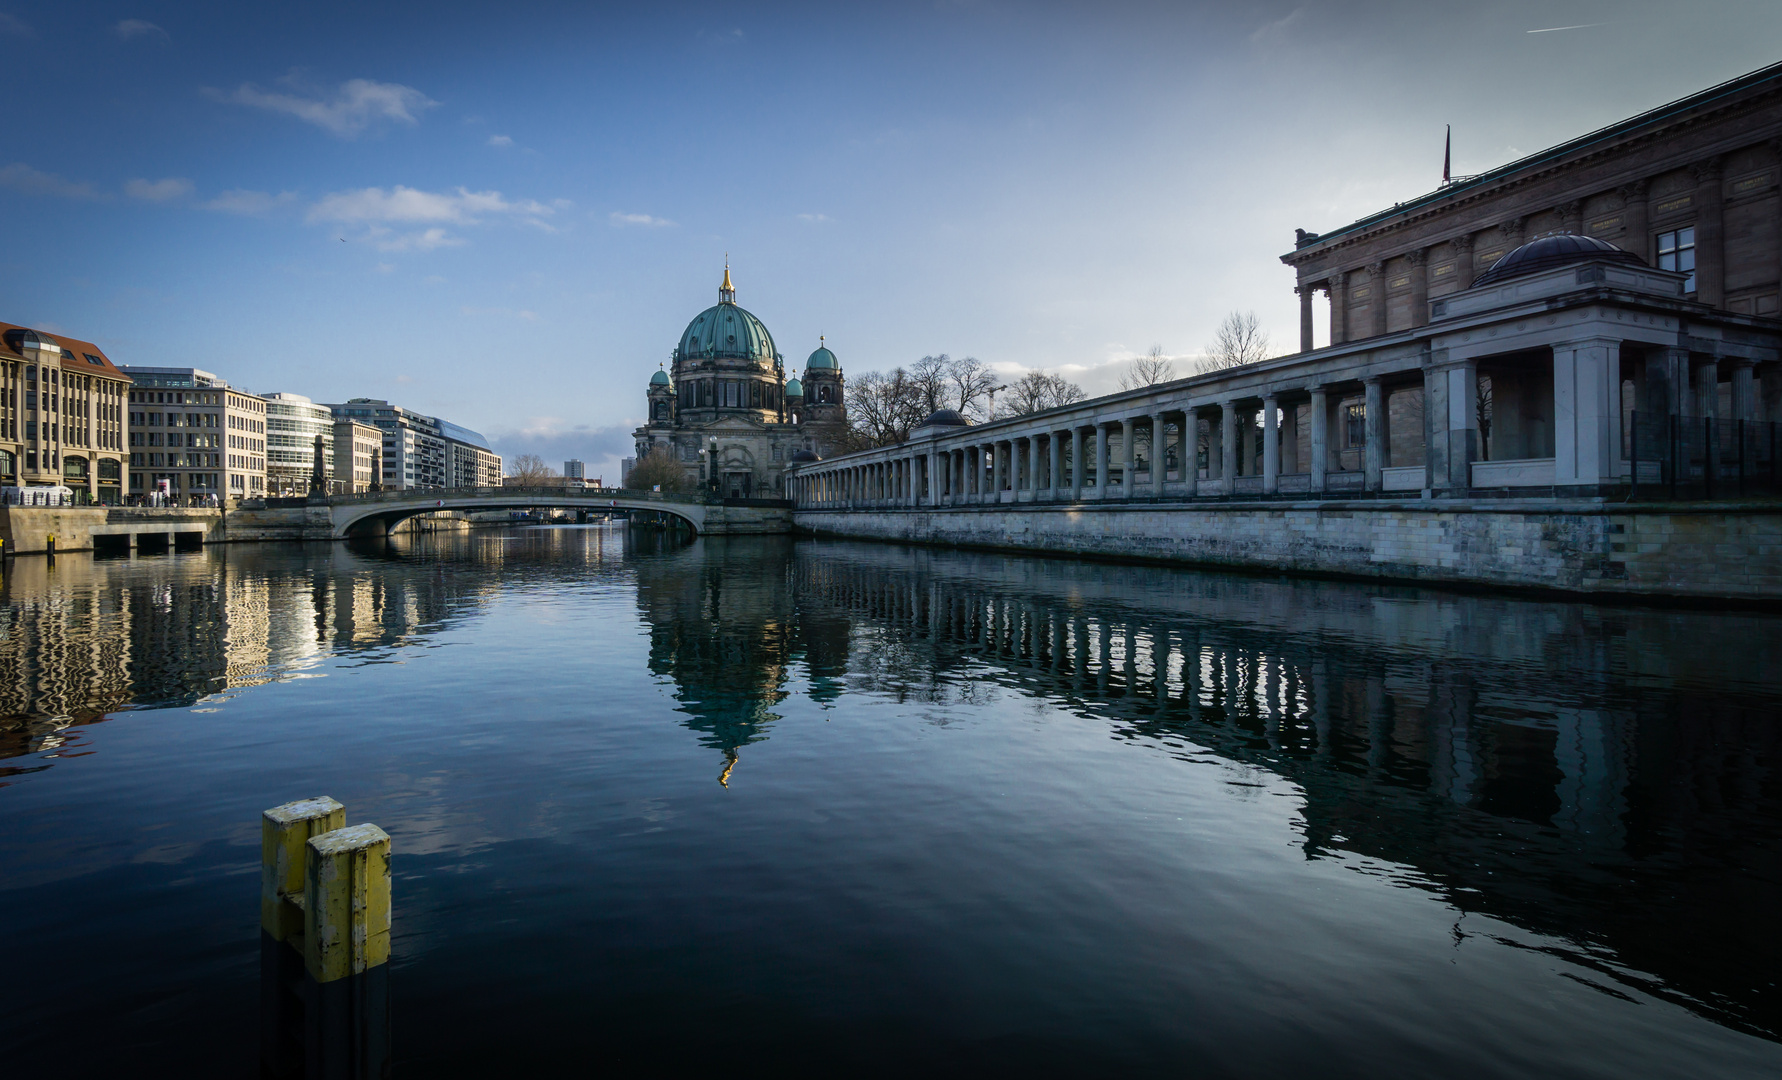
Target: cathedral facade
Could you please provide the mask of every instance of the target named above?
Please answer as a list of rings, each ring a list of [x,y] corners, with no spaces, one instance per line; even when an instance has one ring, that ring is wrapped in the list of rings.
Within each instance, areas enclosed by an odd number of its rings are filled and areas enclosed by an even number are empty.
[[[735,291],[726,265],[718,303],[697,315],[687,326],[673,352],[671,368],[654,372],[647,387],[647,422],[633,433],[638,461],[653,453],[670,455],[681,466],[689,487],[729,498],[784,498],[783,472],[790,463],[829,457],[843,448],[847,424],[843,374],[835,354],[822,344],[806,361],[803,379],[787,377],[784,362],[763,322],[735,303]]]

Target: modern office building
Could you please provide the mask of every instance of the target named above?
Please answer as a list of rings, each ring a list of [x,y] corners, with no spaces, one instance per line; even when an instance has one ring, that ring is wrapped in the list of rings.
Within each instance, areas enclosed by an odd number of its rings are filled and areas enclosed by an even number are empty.
[[[119,370],[130,377],[129,494],[143,495],[160,490],[180,501],[214,496],[221,500],[264,497],[266,486],[266,402],[207,371],[193,367],[125,366]]]
[[[96,344],[65,337],[53,336],[10,323],[0,323],[0,483],[11,486],[64,485],[93,500],[114,503],[122,500],[122,475],[127,433],[129,380]]]
[[[317,462],[317,439],[322,440],[320,453],[323,483],[331,489],[334,478],[334,414],[329,406],[316,404],[306,396],[282,392],[265,395],[267,436],[266,474],[268,493],[288,497],[309,494]]]
[[[432,487],[501,487],[502,459],[491,450],[483,436],[467,428],[394,405],[383,399],[357,398],[330,407],[337,418],[350,419],[375,426],[382,431],[381,478],[382,488],[397,490]]]
[[[502,485],[503,462],[501,457],[493,452],[482,435],[470,429],[435,418],[435,422],[446,443],[448,466],[447,487],[498,487]]]
[[[569,459],[564,462],[563,471],[563,476],[578,479],[585,479],[585,464],[579,459]]]

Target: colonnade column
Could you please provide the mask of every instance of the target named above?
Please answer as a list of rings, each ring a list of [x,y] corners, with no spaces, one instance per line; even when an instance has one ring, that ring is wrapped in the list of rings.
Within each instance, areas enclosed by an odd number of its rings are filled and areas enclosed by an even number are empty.
[[[1150,461],[1151,491],[1153,497],[1162,497],[1167,468],[1167,432],[1163,414],[1159,412],[1151,415]]]
[[[1278,492],[1279,484],[1281,437],[1277,397],[1271,394],[1263,398],[1263,493],[1272,494]]]
[[[1731,415],[1728,419],[1750,421],[1757,420],[1754,361],[1744,358],[1731,358],[1728,362],[1732,365],[1731,378]]]
[[[1029,448],[1029,470],[1028,483],[1032,500],[1038,501],[1040,491],[1040,453],[1039,434],[1035,433],[1028,436]]]
[[[1096,498],[1106,498],[1108,485],[1108,442],[1106,421],[1094,423],[1096,459]]]
[[[1367,491],[1380,491],[1382,486],[1382,470],[1385,464],[1385,442],[1387,427],[1385,412],[1383,385],[1380,376],[1372,376],[1364,379],[1365,398],[1364,415],[1365,432],[1364,453],[1364,486]]]
[[[992,495],[994,501],[1000,501],[1003,486],[1004,470],[1002,449],[1000,441],[991,444],[992,461],[991,465]]]
[[[1236,401],[1228,401],[1221,403],[1221,472],[1226,481],[1226,494],[1235,494],[1235,481],[1238,474],[1239,454]]]
[[[1081,426],[1073,426],[1070,432],[1070,448],[1071,454],[1070,463],[1072,501],[1078,501],[1082,499],[1085,458],[1085,448]]]
[[[1061,475],[1062,451],[1058,430],[1048,433],[1048,487],[1051,499],[1055,500],[1059,499],[1059,480]]]
[[[1123,498],[1131,498],[1135,491],[1134,479],[1136,472],[1135,421],[1131,418],[1121,420],[1122,430],[1122,479],[1121,494]]]
[[[1321,492],[1325,490],[1325,479],[1328,462],[1328,424],[1329,418],[1327,390],[1322,386],[1311,389],[1310,420],[1310,460],[1308,470],[1310,477],[1310,491]]]

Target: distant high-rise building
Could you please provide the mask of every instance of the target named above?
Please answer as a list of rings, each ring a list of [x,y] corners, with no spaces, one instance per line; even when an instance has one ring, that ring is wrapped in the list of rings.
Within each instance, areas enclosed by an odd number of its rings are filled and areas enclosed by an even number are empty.
[[[629,475],[637,461],[636,457],[624,457],[621,462],[621,487],[627,486]]]
[[[564,462],[563,475],[570,478],[585,479],[585,465],[583,461],[575,459],[569,459]]]

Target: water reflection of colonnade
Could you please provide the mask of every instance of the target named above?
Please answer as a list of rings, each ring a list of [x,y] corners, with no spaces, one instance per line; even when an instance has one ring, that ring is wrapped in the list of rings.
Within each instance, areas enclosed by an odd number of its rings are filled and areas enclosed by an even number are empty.
[[[1782,741],[1758,689],[1782,677],[1761,616],[1606,609],[1353,585],[1261,579],[872,546],[811,544],[791,573],[801,611],[827,608],[854,621],[851,689],[944,703],[984,693],[984,667],[999,687],[1111,721],[1114,734],[1194,758],[1202,746],[1232,763],[1285,776],[1303,791],[1306,853],[1382,859],[1413,869],[1416,884],[1443,892],[1457,908],[1487,912],[1570,942],[1580,962],[1727,1022],[1775,1037],[1782,1015],[1766,985],[1782,952],[1768,934],[1752,939],[1736,929],[1780,897],[1752,886],[1781,879],[1775,853],[1748,850],[1751,821],[1782,821],[1782,793],[1774,767]],[[1627,975],[1622,965],[1661,976],[1658,987]]]

